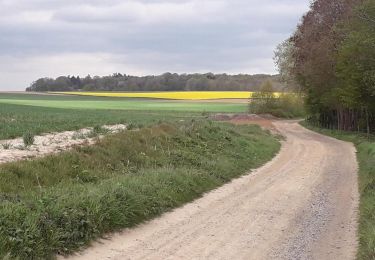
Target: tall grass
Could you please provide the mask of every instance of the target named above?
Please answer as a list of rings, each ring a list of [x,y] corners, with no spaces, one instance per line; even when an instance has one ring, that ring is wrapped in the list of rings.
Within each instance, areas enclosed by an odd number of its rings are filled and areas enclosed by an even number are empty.
[[[327,135],[329,135],[339,139],[355,143],[357,151],[357,157],[359,164],[359,191],[361,196],[360,203],[359,235],[359,240],[360,246],[358,252],[358,259],[362,260],[375,259],[375,136],[368,139],[366,135],[358,133],[338,131],[336,130],[330,130],[314,127],[305,122],[302,124],[311,129]]]
[[[22,259],[51,259],[57,254],[69,254],[106,233],[135,225],[194,199],[206,192],[268,161],[279,150],[280,145],[277,139],[256,126],[238,126],[193,120],[185,123],[162,124],[108,136],[92,146],[76,147],[70,151],[40,159],[0,165],[0,195],[2,199],[0,203],[0,258],[7,256]]]

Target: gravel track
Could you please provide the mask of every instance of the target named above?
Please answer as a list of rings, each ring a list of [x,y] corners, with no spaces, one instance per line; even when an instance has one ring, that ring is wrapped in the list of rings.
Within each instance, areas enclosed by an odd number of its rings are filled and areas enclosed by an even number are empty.
[[[354,146],[348,143],[320,135],[304,128],[294,121],[276,121],[274,126],[286,138],[281,151],[271,162],[253,172],[226,185],[185,206],[142,225],[113,235],[108,239],[95,242],[92,247],[68,259],[235,259],[354,259],[357,247],[357,212],[358,204],[357,165]]]

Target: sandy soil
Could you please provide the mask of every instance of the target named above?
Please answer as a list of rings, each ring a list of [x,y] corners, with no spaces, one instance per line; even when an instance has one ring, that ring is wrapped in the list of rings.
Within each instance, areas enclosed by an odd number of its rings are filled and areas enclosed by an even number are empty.
[[[305,129],[292,121],[278,121],[273,124],[286,138],[281,151],[272,161],[250,174],[236,180],[183,207],[133,229],[127,230],[95,243],[85,251],[68,259],[154,259],[289,259],[354,259],[357,246],[356,238],[358,197],[357,180],[357,165],[354,145],[314,133]]]
[[[86,128],[76,131],[70,131],[46,134],[39,136],[35,136],[34,144],[28,147],[24,146],[22,138],[6,140],[0,140],[0,163],[3,163],[39,157],[59,152],[70,149],[73,145],[93,144],[97,138],[89,138],[88,135],[92,130],[92,128]],[[107,129],[109,134],[118,132],[126,129],[126,125],[119,124],[117,125],[113,125],[103,126],[103,128]]]

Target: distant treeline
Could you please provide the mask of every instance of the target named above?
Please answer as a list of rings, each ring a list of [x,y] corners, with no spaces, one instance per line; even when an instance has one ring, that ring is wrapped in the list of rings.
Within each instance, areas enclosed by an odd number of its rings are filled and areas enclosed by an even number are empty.
[[[279,66],[281,78],[290,85],[297,83],[305,94],[307,107],[311,116],[310,120],[324,127],[342,130],[375,132],[375,0],[316,0],[311,3],[310,11],[305,14],[295,33],[290,38],[280,45],[276,53],[276,61]]]
[[[32,83],[25,91],[81,91],[148,91],[257,91],[265,82],[269,81],[273,84],[273,88],[278,91],[282,90],[283,86],[278,75],[248,75],[242,74],[238,75],[216,74],[211,73],[203,74],[178,74],[167,73],[157,76],[132,76],[119,73],[112,74],[114,75],[100,77],[96,76],[92,77],[89,75],[83,78],[76,76],[62,76],[55,79],[49,78],[41,78]]]

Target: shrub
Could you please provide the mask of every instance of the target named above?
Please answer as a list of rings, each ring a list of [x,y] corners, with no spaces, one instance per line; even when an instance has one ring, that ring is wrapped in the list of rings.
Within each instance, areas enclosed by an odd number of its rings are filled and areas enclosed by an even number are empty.
[[[26,147],[29,146],[33,145],[35,140],[34,135],[34,134],[30,132],[26,132],[23,136],[23,142]]]
[[[274,95],[264,95],[260,94],[251,100],[249,104],[249,112],[257,114],[270,114],[277,117],[286,118],[292,118],[301,117],[305,116],[305,112],[303,98],[299,94],[289,93],[284,93],[277,97]]]
[[[288,118],[303,117],[305,114],[304,104],[302,96],[298,94],[294,93],[283,93],[278,96],[275,93],[271,82],[265,82],[261,88],[259,92],[253,94],[250,101],[249,106],[249,112],[257,114],[270,114],[277,117]]]

